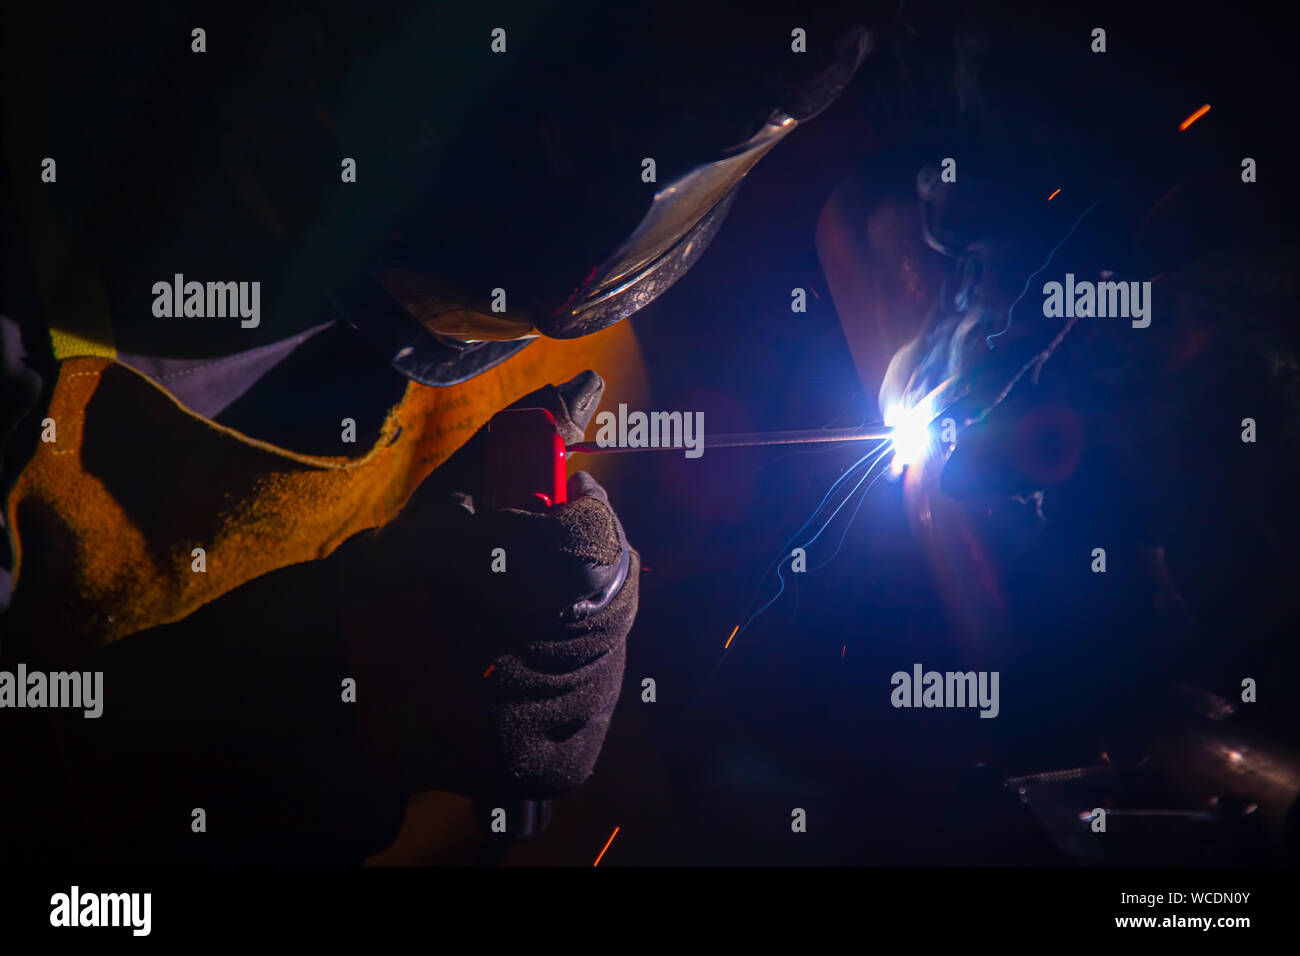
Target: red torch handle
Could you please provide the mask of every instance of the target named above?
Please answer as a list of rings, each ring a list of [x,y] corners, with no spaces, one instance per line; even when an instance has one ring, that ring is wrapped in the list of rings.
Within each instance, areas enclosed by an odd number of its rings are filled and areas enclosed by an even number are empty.
[[[567,501],[566,447],[552,414],[543,408],[505,409],[490,419],[488,429],[485,499],[489,509],[513,508],[536,511],[539,501],[547,508]],[[507,807],[508,840],[518,840],[532,837],[546,828],[551,819],[551,802],[526,799],[482,798],[476,801],[477,813],[487,833],[486,820],[493,807]]]
[[[567,502],[566,447],[552,414],[544,408],[524,408],[499,411],[489,422],[486,503],[492,509],[509,508],[535,510],[539,501],[547,507]]]

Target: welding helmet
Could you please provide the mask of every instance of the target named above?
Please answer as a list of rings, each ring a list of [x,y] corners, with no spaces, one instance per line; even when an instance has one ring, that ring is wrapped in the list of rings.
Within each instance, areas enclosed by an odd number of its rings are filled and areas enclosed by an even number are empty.
[[[456,137],[466,148],[437,156],[437,175],[396,222],[391,239],[377,246],[366,270],[330,297],[339,314],[374,344],[402,374],[428,385],[451,385],[487,370],[542,336],[569,339],[597,332],[643,308],[675,283],[697,261],[720,227],[746,174],[775,145],[830,104],[850,80],[868,52],[871,34],[861,24],[817,18],[805,28],[817,40],[814,54],[791,53],[791,24],[805,24],[800,18],[710,19],[700,12],[679,19],[610,11],[589,18],[580,30],[569,24],[510,35],[494,83],[506,92],[468,118]]]
[[[197,53],[187,25],[161,19],[129,34],[135,58],[106,64],[127,28],[108,14],[89,13],[61,31],[59,47],[37,11],[14,22],[10,45],[33,71],[48,54],[49,96],[29,109],[7,111],[6,130],[17,141],[40,142],[43,128],[58,131],[61,188],[37,193],[64,232],[48,286],[78,290],[67,313],[82,319],[93,304],[106,319],[74,332],[120,354],[192,361],[267,350],[341,316],[404,375],[430,385],[453,385],[492,367],[539,336],[572,338],[596,332],[640,309],[674,283],[700,256],[723,220],[743,177],[765,153],[832,102],[856,72],[883,17],[854,4],[782,5],[779,15],[673,0],[642,10],[495,4],[490,12],[392,0],[359,6],[343,0],[320,0],[292,11],[216,7],[204,23],[206,50]],[[259,281],[260,322],[158,318],[150,312],[148,290],[179,275],[202,282]]]

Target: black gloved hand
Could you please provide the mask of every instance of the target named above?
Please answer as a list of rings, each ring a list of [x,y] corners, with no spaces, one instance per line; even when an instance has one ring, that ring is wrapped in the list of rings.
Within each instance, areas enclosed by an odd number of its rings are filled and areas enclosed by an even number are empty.
[[[492,759],[509,795],[542,798],[576,787],[591,775],[620,691],[625,660],[625,641],[636,612],[639,559],[628,545],[603,488],[582,471],[568,481],[569,502],[540,513],[510,510],[474,514],[467,539],[481,560],[468,563],[463,580],[471,601],[478,605],[465,643],[458,645],[461,665],[483,685],[482,703],[493,733]],[[506,572],[491,572],[488,557],[496,547],[506,552]]]
[[[17,426],[30,411],[40,396],[42,381],[41,376],[28,365],[19,327],[13,320],[0,315],[0,489],[15,477],[19,469],[16,462],[9,462],[7,473],[4,454],[10,437]],[[0,508],[0,614],[4,613],[10,602],[12,590],[11,565],[12,559],[3,512]]]
[[[474,795],[545,798],[580,785],[592,772],[621,688],[626,639],[636,612],[639,563],[602,488],[586,473],[573,474],[568,483],[568,503],[538,510],[483,510],[474,498],[484,486],[485,430],[426,480],[399,517],[372,540],[371,559],[386,588],[420,596],[433,634],[407,635],[384,652],[399,668],[395,723],[403,736],[408,790],[445,789]],[[587,371],[561,387],[546,386],[511,407],[543,407],[552,413],[566,443],[579,441],[600,400],[604,382]]]

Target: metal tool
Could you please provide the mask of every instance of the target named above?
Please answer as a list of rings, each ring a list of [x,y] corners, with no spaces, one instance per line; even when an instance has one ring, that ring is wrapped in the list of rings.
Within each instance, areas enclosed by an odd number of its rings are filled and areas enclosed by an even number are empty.
[[[553,415],[544,408],[505,409],[493,416],[488,425],[485,502],[489,509],[517,508],[526,509],[535,508],[539,501],[547,507],[567,502],[566,448]]]
[[[487,428],[484,501],[488,509],[536,509],[539,503],[547,508],[567,502],[566,448],[553,415],[543,408],[505,409],[492,417]],[[549,825],[552,814],[552,801],[510,797],[477,799],[475,812],[483,832],[515,841],[534,837]],[[505,833],[496,833],[491,829],[496,808],[505,809]]]
[[[892,430],[887,428],[854,428],[834,430],[820,429],[704,435],[703,448],[744,447],[826,443],[853,441],[878,441],[892,438]],[[603,446],[593,441],[584,441],[567,446],[567,451],[573,453],[596,454],[674,450],[680,452],[681,448],[657,447],[625,447]]]

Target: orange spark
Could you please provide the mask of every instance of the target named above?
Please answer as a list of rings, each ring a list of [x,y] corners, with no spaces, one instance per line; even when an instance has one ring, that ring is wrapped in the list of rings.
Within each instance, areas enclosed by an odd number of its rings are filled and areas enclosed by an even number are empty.
[[[1179,126],[1180,131],[1185,131],[1197,120],[1211,109],[1210,104],[1206,104],[1194,112],[1183,121]]]
[[[483,674],[484,678],[488,677],[495,667],[495,664],[490,664]]]
[[[593,864],[593,867],[597,866],[612,842],[619,831],[620,827],[616,826],[613,832]]]
[[[1050,201],[1055,198],[1055,197],[1062,189],[1058,188],[1048,197],[1048,201]]]
[[[737,625],[733,630],[726,643],[724,646],[724,650],[728,648],[732,640],[738,631],[740,625]]]

